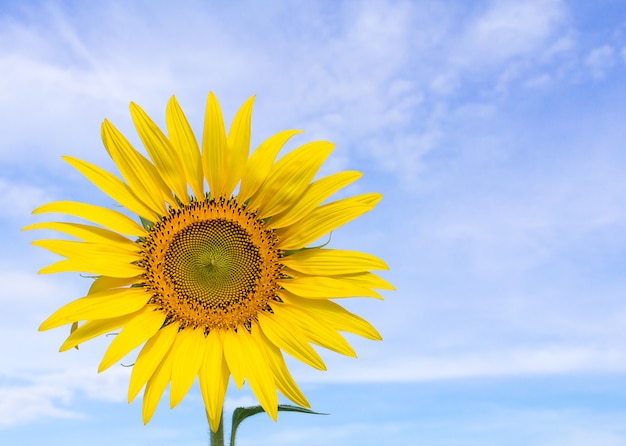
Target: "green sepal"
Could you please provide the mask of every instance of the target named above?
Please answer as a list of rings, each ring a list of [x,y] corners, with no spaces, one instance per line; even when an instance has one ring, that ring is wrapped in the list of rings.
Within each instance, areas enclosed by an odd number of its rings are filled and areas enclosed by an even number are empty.
[[[234,410],[232,417],[232,424],[230,440],[230,446],[234,446],[237,429],[243,420],[256,414],[264,412],[264,409],[260,406],[244,407],[240,407]],[[278,412],[295,412],[319,415],[328,415],[328,414],[316,412],[309,409],[297,406],[282,404],[284,405],[278,405]]]
[[[76,321],[72,323],[70,330],[70,336],[78,327],[78,321]],[[79,350],[79,349],[78,345],[77,345],[73,347],[77,350]]]
[[[300,248],[300,249],[291,250],[287,250],[283,251],[283,256],[289,256],[300,252],[303,251],[314,249],[319,249],[324,247],[328,245],[330,242],[332,238],[332,233],[333,232],[329,233],[329,240],[324,243],[318,246]]]
[[[139,216],[142,225],[145,230],[148,231],[151,229],[154,224],[154,223],[140,216],[140,218]]]

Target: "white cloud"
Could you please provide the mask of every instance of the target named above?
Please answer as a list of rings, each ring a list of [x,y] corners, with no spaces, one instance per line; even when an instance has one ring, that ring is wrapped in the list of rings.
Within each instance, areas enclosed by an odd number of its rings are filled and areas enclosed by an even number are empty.
[[[520,56],[532,56],[548,42],[566,19],[566,6],[561,0],[535,0],[526,2],[506,1],[496,1],[490,2],[485,11],[469,24],[461,41],[461,47],[456,57],[466,65],[492,65]]]
[[[26,423],[44,418],[81,418],[87,416],[72,408],[79,394],[98,401],[121,402],[125,400],[129,371],[119,367],[98,375],[93,368],[74,368],[57,372],[32,375],[21,373],[19,377],[13,376],[4,377],[0,374],[0,393],[4,396],[0,401],[0,427],[7,427]]]
[[[338,383],[410,382],[480,378],[542,376],[583,373],[611,373],[618,374],[626,372],[626,352],[622,349],[606,349],[601,347],[572,345],[556,345],[516,346],[509,344],[505,350],[475,351],[469,352],[449,352],[439,355],[415,354],[413,349],[396,350],[394,355],[383,360],[379,357],[362,355],[358,360],[358,364],[345,358],[331,358],[327,360],[328,372],[323,373],[298,366],[294,366],[294,375],[299,383],[325,382]]]
[[[507,407],[494,400],[491,394],[490,403],[477,406],[477,411],[462,417],[452,415],[447,419],[456,426],[454,437],[437,444],[453,446],[458,443],[458,438],[468,439],[474,444],[498,446],[504,443],[521,446],[530,444],[540,446],[555,446],[568,445],[585,446],[592,445],[623,446],[626,442],[626,433],[622,424],[623,412],[607,413],[602,410],[595,411],[582,409],[569,404],[568,401],[552,401],[544,407],[538,407],[530,401],[522,407]],[[417,429],[425,433],[425,439],[419,438],[422,442],[429,437],[438,438],[436,427],[425,420],[417,422]]]
[[[534,89],[535,88],[544,88],[550,86],[553,80],[551,74],[543,73],[531,78],[524,82],[524,86]]]
[[[22,181],[11,181],[4,178],[0,178],[0,206],[3,210],[0,217],[4,219],[17,219],[23,221],[26,217],[30,215],[33,209],[52,200],[51,194],[43,188],[34,186]]]
[[[26,307],[40,305],[53,300],[60,300],[64,296],[71,295],[71,293],[76,291],[73,287],[56,277],[38,275],[33,272],[28,272],[21,270],[17,270],[6,265],[0,265],[0,281],[1,287],[0,302],[7,307],[16,304],[25,305]]]
[[[0,355],[8,359],[0,363],[0,417],[0,427],[27,423],[45,418],[78,418],[86,416],[75,408],[75,403],[79,396],[102,401],[121,401],[125,399],[129,370],[115,366],[101,374],[97,374],[97,365],[110,339],[100,338],[82,346],[79,351],[58,352],[59,345],[70,332],[67,326],[41,333],[37,331],[38,325],[53,311],[64,304],[83,295],[90,281],[77,276],[70,280],[56,276],[40,276],[35,273],[36,265],[28,272],[28,264],[19,269],[8,259],[4,259],[0,268],[0,302],[3,308],[0,329],[0,338],[5,340],[0,347]],[[26,261],[22,258],[18,261],[22,264]]]
[[[400,121],[405,122],[416,97],[414,83],[403,74],[412,55],[410,49],[413,9],[409,3],[396,4],[393,9],[378,3],[345,5],[336,28],[325,21],[311,20],[311,11],[307,8],[291,16],[288,22],[299,26],[274,27],[271,21],[250,21],[253,30],[264,35],[264,41],[251,40],[242,46],[240,39],[246,38],[247,25],[242,22],[239,27],[227,28],[209,12],[192,8],[177,8],[173,18],[166,20],[162,16],[146,18],[133,14],[135,6],[98,5],[93,11],[79,7],[73,16],[58,8],[47,6],[45,26],[34,26],[43,18],[33,11],[27,21],[13,22],[0,31],[0,41],[14,42],[0,50],[0,62],[8,67],[0,83],[0,88],[7,92],[0,100],[1,109],[12,111],[4,119],[6,129],[0,151],[5,160],[15,162],[23,159],[26,147],[32,156],[43,151],[47,159],[60,150],[78,155],[87,151],[94,152],[88,159],[104,158],[98,139],[99,123],[106,115],[126,133],[132,133],[126,111],[127,103],[134,100],[161,122],[166,99],[175,92],[190,115],[192,123],[200,123],[204,97],[208,89],[216,90],[227,112],[250,94],[259,93],[257,105],[273,122],[272,132],[287,127],[302,127],[310,134],[345,144],[351,133],[378,132]],[[155,29],[178,29],[179,39],[190,38],[182,47],[166,34],[155,33]],[[257,120],[255,135],[267,135],[268,120]],[[263,8],[265,15],[281,15],[282,9]],[[252,3],[244,11],[255,15],[256,7]],[[316,39],[300,39],[302,33],[311,33]],[[283,52],[274,52],[273,47],[284,48]],[[224,97],[219,92],[237,92]]]
[[[513,61],[517,63],[525,59],[533,60],[544,55],[547,48],[554,48],[555,43],[563,40],[562,32],[567,23],[568,17],[566,5],[560,0],[534,0],[525,2],[509,1],[492,1],[476,7],[473,19],[466,22],[449,49],[449,55],[453,68],[468,73],[485,71],[489,72],[498,71]]]
[[[161,123],[165,102],[172,92],[178,95],[198,135],[201,131],[203,100],[208,89],[216,90],[229,117],[246,95],[258,92],[253,136],[259,140],[282,128],[301,127],[311,136],[337,142],[337,159],[379,161],[379,146],[392,134],[395,139],[386,142],[386,157],[405,160],[384,166],[406,180],[419,171],[422,158],[431,150],[439,147],[436,135],[442,131],[438,104],[430,102],[423,91],[447,96],[466,86],[478,70],[500,89],[524,74],[539,53],[565,39],[558,35],[568,20],[565,6],[557,0],[535,0],[531,2],[493,2],[474,8],[467,23],[455,23],[458,6],[415,5],[411,2],[340,4],[332,8],[318,5],[291,12],[285,21],[285,10],[279,7],[258,9],[253,2],[245,6],[241,22],[227,29],[211,12],[195,7],[181,7],[167,20],[158,14],[147,16],[135,14],[137,6],[104,4],[91,9],[78,7],[73,16],[51,5],[45,12],[51,19],[42,27],[33,26],[42,18],[33,12],[29,21],[15,22],[0,32],[0,40],[16,42],[0,51],[0,57],[9,68],[0,83],[8,93],[0,99],[1,108],[13,111],[5,120],[7,129],[0,156],[15,163],[24,158],[24,147],[51,160],[63,152],[79,156],[89,151],[89,161],[99,162],[107,158],[97,136],[101,120],[107,116],[129,137],[134,133],[126,109],[128,101],[136,101]],[[181,47],[170,33],[155,33],[155,29],[176,29],[185,43]],[[281,27],[273,26],[273,20],[255,20],[260,13],[286,23]],[[263,40],[249,39],[255,32],[264,36]]]
[[[609,45],[603,45],[590,51],[585,59],[585,63],[594,78],[598,79],[604,77],[605,73],[615,64],[615,51],[613,47]]]
[[[312,426],[283,427],[277,432],[270,432],[267,438],[272,445],[302,445],[311,446],[321,444],[335,445],[346,444],[378,444],[401,438],[406,440],[406,444],[422,444],[442,446],[470,445],[497,446],[504,444],[519,446],[531,444],[539,446],[558,446],[565,445],[586,446],[590,445],[623,446],[626,442],[626,433],[623,428],[622,413],[607,414],[571,409],[541,409],[533,406],[511,409],[500,404],[496,395],[489,395],[471,403],[464,401],[459,408],[435,406],[430,413],[428,408],[419,407],[419,402],[415,402],[416,410],[409,409],[411,413],[394,413],[397,421],[384,421],[384,415],[367,423],[345,423],[338,425],[322,421]],[[237,441],[243,446],[258,444],[255,435],[243,429]],[[388,402],[391,411],[394,407],[392,402]],[[469,413],[467,406],[473,407]]]
[[[57,170],[49,160],[67,152],[100,164],[107,157],[97,135],[101,119],[108,116],[126,135],[134,133],[127,111],[128,101],[135,100],[160,123],[168,96],[175,92],[199,135],[205,94],[215,89],[228,119],[247,95],[257,93],[253,137],[259,140],[283,128],[300,127],[307,132],[298,142],[325,137],[339,144],[328,169],[355,168],[355,160],[368,172],[358,187],[383,191],[384,214],[350,234],[349,241],[380,247],[393,270],[387,276],[399,289],[378,306],[366,307],[387,339],[382,343],[358,343],[359,361],[333,355],[327,374],[296,368],[297,382],[380,382],[625,372],[626,353],[620,345],[626,313],[619,273],[605,271],[622,265],[606,257],[622,258],[624,225],[623,137],[617,117],[611,133],[575,100],[580,88],[564,81],[584,69],[608,77],[616,55],[612,46],[601,44],[580,58],[581,41],[564,1],[536,0],[526,2],[496,1],[469,6],[459,3],[369,2],[308,4],[299,8],[250,3],[236,11],[203,8],[201,2],[143,10],[134,2],[75,5],[73,12],[49,7],[0,26],[0,64],[7,67],[0,81],[3,136],[0,157],[15,169]],[[0,274],[5,323],[2,338],[18,340],[2,346],[1,389],[0,417],[13,424],[46,417],[80,417],[72,404],[81,394],[97,400],[123,401],[127,385],[126,368],[97,375],[94,370],[104,349],[80,349],[80,355],[60,356],[56,351],[64,329],[41,335],[34,330],[46,312],[80,295],[79,286],[17,271],[11,258]],[[41,177],[36,180],[0,178],[0,203],[13,224],[42,202],[58,198]],[[252,397],[227,398],[227,407],[256,404]],[[61,363],[75,371],[46,372],[42,367]],[[556,107],[560,92],[568,98],[568,114]],[[623,116],[620,104],[604,115]],[[41,264],[24,266],[34,272]]]
[[[249,407],[259,405],[258,401],[252,394],[234,397],[227,395],[224,402],[224,411],[229,413],[234,411],[237,407]],[[242,388],[242,391],[246,391],[248,389]]]
[[[63,389],[59,389],[46,385],[35,384],[27,387],[9,386],[0,386],[3,397],[0,401],[0,427],[12,426],[45,418],[81,418],[80,414],[68,408],[60,408],[56,406],[55,400],[67,400],[68,395]]]
[[[346,423],[340,426],[300,427],[298,429],[286,427],[280,430],[280,432],[272,434],[267,440],[268,443],[276,446],[283,445],[302,445],[325,444],[331,445],[348,444],[354,444],[363,441],[367,438],[376,440],[388,437],[390,433],[393,434],[400,430],[410,431],[412,428],[411,423],[405,422],[387,422],[385,423]],[[241,446],[259,444],[255,442],[248,442],[246,437],[242,436]]]

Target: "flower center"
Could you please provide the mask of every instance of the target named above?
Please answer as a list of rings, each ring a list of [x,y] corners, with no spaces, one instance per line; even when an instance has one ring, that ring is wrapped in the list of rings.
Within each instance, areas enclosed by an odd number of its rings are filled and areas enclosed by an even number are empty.
[[[195,201],[181,209],[174,210],[152,227],[143,243],[143,257],[141,263],[145,270],[145,285],[153,294],[151,301],[167,312],[169,322],[177,321],[183,326],[204,327],[207,332],[214,328],[234,328],[241,326],[249,328],[259,311],[268,311],[270,301],[276,300],[277,280],[281,275],[280,252],[275,248],[276,238],[262,223],[232,200],[216,200],[208,199],[200,202]]]

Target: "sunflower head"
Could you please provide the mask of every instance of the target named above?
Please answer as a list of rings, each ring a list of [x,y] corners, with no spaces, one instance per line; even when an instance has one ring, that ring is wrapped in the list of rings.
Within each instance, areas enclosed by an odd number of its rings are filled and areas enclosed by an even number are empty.
[[[102,124],[103,144],[119,170],[119,177],[81,159],[63,158],[127,212],[79,202],[57,201],[37,208],[33,213],[59,213],[82,218],[88,223],[40,222],[24,229],[53,229],[74,238],[38,240],[32,243],[61,255],[63,259],[42,269],[39,273],[80,272],[97,276],[86,295],[61,307],[40,325],[41,331],[71,323],[71,333],[61,347],[62,352],[106,332],[119,331],[104,354],[99,371],[108,368],[137,347],[142,346],[132,368],[128,396],[131,401],[143,387],[143,419],[147,424],[169,383],[171,408],[183,398],[197,377],[212,431],[218,428],[226,389],[231,376],[238,389],[247,381],[265,411],[276,420],[279,392],[299,406],[309,406],[285,365],[283,352],[322,371],[326,367],[312,344],[354,357],[355,353],[340,332],[350,332],[373,340],[381,337],[368,322],[335,303],[335,299],[355,297],[381,297],[376,290],[394,288],[371,271],[387,269],[380,259],[358,251],[336,250],[310,244],[374,207],[381,195],[367,193],[333,201],[328,198],[360,177],[359,172],[345,171],[315,180],[314,176],[334,146],[324,140],[305,144],[276,160],[278,152],[297,131],[285,131],[269,137],[249,156],[252,97],[238,110],[227,134],[218,102],[212,93],[208,94],[202,139],[199,145],[174,96],[166,108],[166,136],[138,105],[131,104],[131,116],[148,157],[138,152],[108,120]]]
[[[258,313],[262,311],[271,311],[270,302],[279,300],[277,283],[281,276],[280,251],[276,248],[277,238],[254,214],[247,212],[233,199],[207,199],[192,201],[184,211],[172,210],[162,219],[153,225],[142,243],[142,258],[139,265],[145,269],[145,287],[154,291],[153,302],[167,312],[169,320],[179,321],[182,328],[192,327],[204,329],[207,333],[214,329],[226,329],[235,330],[242,326],[249,330]]]

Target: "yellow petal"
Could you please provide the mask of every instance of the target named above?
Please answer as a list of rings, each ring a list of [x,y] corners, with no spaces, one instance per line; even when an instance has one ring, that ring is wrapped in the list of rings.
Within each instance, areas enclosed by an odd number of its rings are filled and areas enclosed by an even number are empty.
[[[377,275],[373,273],[369,272],[360,272],[362,273],[348,274],[339,276],[335,276],[335,277],[344,281],[349,282],[355,285],[360,286],[376,289],[395,290],[395,287],[388,282]]]
[[[335,192],[360,178],[362,173],[353,171],[344,171],[320,179],[309,185],[302,197],[295,202],[291,207],[278,215],[273,216],[268,223],[268,227],[273,229],[288,226],[306,217],[321,203]]]
[[[345,280],[338,279],[333,277],[305,276],[294,279],[281,279],[276,282],[290,292],[298,296],[309,298],[327,299],[332,298],[361,297],[370,297],[381,298],[379,294],[368,287]]]
[[[136,245],[131,245],[133,250],[129,250],[125,245],[117,245],[113,243],[104,244],[100,243],[46,239],[44,240],[36,240],[31,242],[32,245],[44,248],[52,252],[68,258],[78,259],[94,257],[99,258],[106,257],[110,262],[128,263],[135,262],[141,258],[140,254],[135,251]]]
[[[30,243],[36,246],[42,247],[50,251],[69,258],[67,260],[54,263],[40,270],[39,274],[74,271],[117,277],[131,277],[142,273],[143,269],[134,264],[140,258],[139,254],[129,251],[102,244],[61,240],[37,240]]]
[[[96,319],[106,319],[121,316],[135,312],[144,306],[151,296],[142,288],[137,287],[133,288],[121,288],[103,291],[86,296],[68,303],[57,310],[40,325],[39,330],[46,330],[70,323],[74,321]]]
[[[224,357],[221,336],[218,330],[212,330],[209,334],[206,340],[207,344],[204,360],[201,366],[199,376],[199,382],[202,395],[206,409],[208,420],[212,431],[216,432],[219,426],[224,399],[230,374]]]
[[[170,349],[148,381],[145,387],[142,404],[142,419],[145,425],[147,424],[151,418],[166,387],[170,380],[173,360],[173,356]]]
[[[243,385],[246,373],[246,365],[248,360],[243,350],[238,332],[231,330],[225,330],[223,333],[223,344],[224,356],[234,382],[239,390]]]
[[[286,228],[282,228],[276,231],[280,238],[279,244],[281,249],[286,250],[299,249],[316,240],[322,236],[353,219],[372,209],[377,201],[381,198],[380,194],[364,194],[336,201],[319,207],[309,213],[308,217]]]
[[[160,311],[155,305],[148,305],[134,318],[126,324],[121,332],[116,336],[107,349],[97,371],[101,372],[109,367],[122,358],[131,351],[156,333],[162,326],[166,316],[166,312]]]
[[[114,175],[97,166],[82,160],[67,156],[62,156],[63,159],[82,174],[97,187],[118,203],[135,214],[140,216],[149,221],[154,221],[157,215],[137,197],[129,187]]]
[[[40,222],[25,226],[22,230],[44,229],[56,231],[70,235],[88,242],[110,244],[122,249],[133,251],[139,251],[140,247],[133,241],[115,232],[98,227],[76,223],[62,222]]]
[[[138,153],[126,139],[109,121],[105,119],[101,128],[102,140],[107,151],[117,166],[121,174],[137,197],[155,213],[162,216],[166,215],[167,211],[164,200],[171,204],[175,204],[169,189],[154,167],[145,157]]]
[[[153,295],[138,286],[133,288],[112,290],[107,292],[103,292],[85,297],[84,307],[74,309],[67,317],[70,320],[90,320],[103,319],[115,317],[136,312],[144,306]],[[105,293],[109,295],[105,297],[99,297]],[[122,292],[114,293],[119,290],[126,290]]]
[[[93,294],[102,291],[126,286],[140,283],[144,280],[141,276],[127,277],[120,278],[116,277],[98,276],[93,282],[89,289],[88,294]]]
[[[168,354],[180,327],[175,322],[160,329],[154,336],[149,339],[141,350],[132,369],[128,391],[128,402],[130,403],[136,396],[139,391],[152,376],[163,359]]]
[[[128,264],[113,262],[106,258],[78,258],[80,259],[61,260],[39,270],[38,274],[49,274],[63,272],[74,272],[87,273],[97,275],[104,275],[119,278],[129,278],[134,277],[145,272],[144,269],[134,264]]]
[[[299,328],[290,322],[287,318],[274,314],[269,315],[261,312],[258,316],[259,323],[264,335],[275,345],[282,350],[293,357],[319,370],[326,370],[324,363],[318,353],[308,344],[307,339]]]
[[[32,213],[36,214],[53,212],[75,216],[100,225],[119,233],[134,236],[141,236],[146,234],[146,231],[138,224],[126,216],[118,212],[105,208],[84,203],[68,201],[59,201],[46,204],[35,209]]]
[[[134,123],[139,136],[142,141],[160,176],[180,200],[184,203],[188,203],[187,184],[184,169],[182,163],[170,142],[158,127],[138,105],[131,103],[130,106],[131,117]]]
[[[372,255],[356,251],[325,249],[315,249],[307,249],[285,257],[281,259],[281,263],[286,266],[299,272],[306,274],[323,276],[359,273],[370,270],[385,270],[389,268],[383,261]]]
[[[179,403],[192,385],[198,373],[203,360],[206,347],[206,341],[203,329],[198,329],[186,328],[179,332],[172,346],[173,355],[174,355],[171,375],[170,398],[170,407],[173,408]]]
[[[166,114],[166,124],[168,135],[172,145],[176,150],[183,166],[187,180],[194,195],[200,199],[204,196],[204,179],[202,167],[202,157],[194,134],[182,110],[173,95],[167,105]]]
[[[245,202],[256,193],[261,185],[270,173],[275,159],[278,153],[285,143],[294,135],[303,132],[298,130],[286,130],[276,134],[262,142],[256,150],[252,154],[246,166],[245,172],[241,181],[238,197],[241,203]]]
[[[299,297],[289,293],[281,292],[281,297],[285,303],[293,305],[318,316],[318,318],[334,328],[338,330],[351,333],[373,340],[381,340],[382,338],[378,331],[368,322],[364,319],[350,312],[334,302],[321,299],[308,299]]]
[[[132,313],[115,318],[91,321],[87,321],[81,325],[74,331],[69,336],[60,347],[61,352],[68,350],[86,341],[98,336],[115,331],[126,324],[130,320],[136,316],[136,313]]]
[[[346,340],[334,329],[328,325],[315,314],[304,311],[302,307],[297,307],[281,304],[277,304],[272,307],[275,313],[284,319],[293,321],[294,325],[297,325],[305,334],[307,340],[320,346],[341,354],[352,357],[356,357],[356,353]]]
[[[241,344],[249,363],[247,370],[246,377],[252,391],[267,414],[275,421],[277,420],[278,402],[276,387],[273,376],[263,349],[259,345],[258,327],[254,327],[252,335],[245,330],[240,330]]]
[[[221,109],[217,100],[214,94],[210,92],[207,99],[204,124],[204,129],[202,143],[202,157],[204,173],[212,197],[217,198],[224,196],[225,176],[227,169],[228,146]]]
[[[288,370],[283,358],[281,351],[262,335],[262,331],[260,335],[265,349],[267,359],[272,371],[277,387],[282,394],[296,404],[302,407],[310,407],[309,403],[296,384]]]
[[[258,210],[258,217],[262,219],[275,215],[293,206],[304,193],[319,168],[332,151],[333,145],[327,142],[319,141],[306,144],[287,154],[278,161],[267,179],[260,187],[256,195],[250,200],[249,209]]]
[[[236,114],[231,124],[227,139],[228,147],[227,170],[224,177],[225,183],[223,192],[225,196],[230,196],[244,173],[249,152],[250,142],[251,113],[254,100],[254,96],[252,96],[242,105]]]

